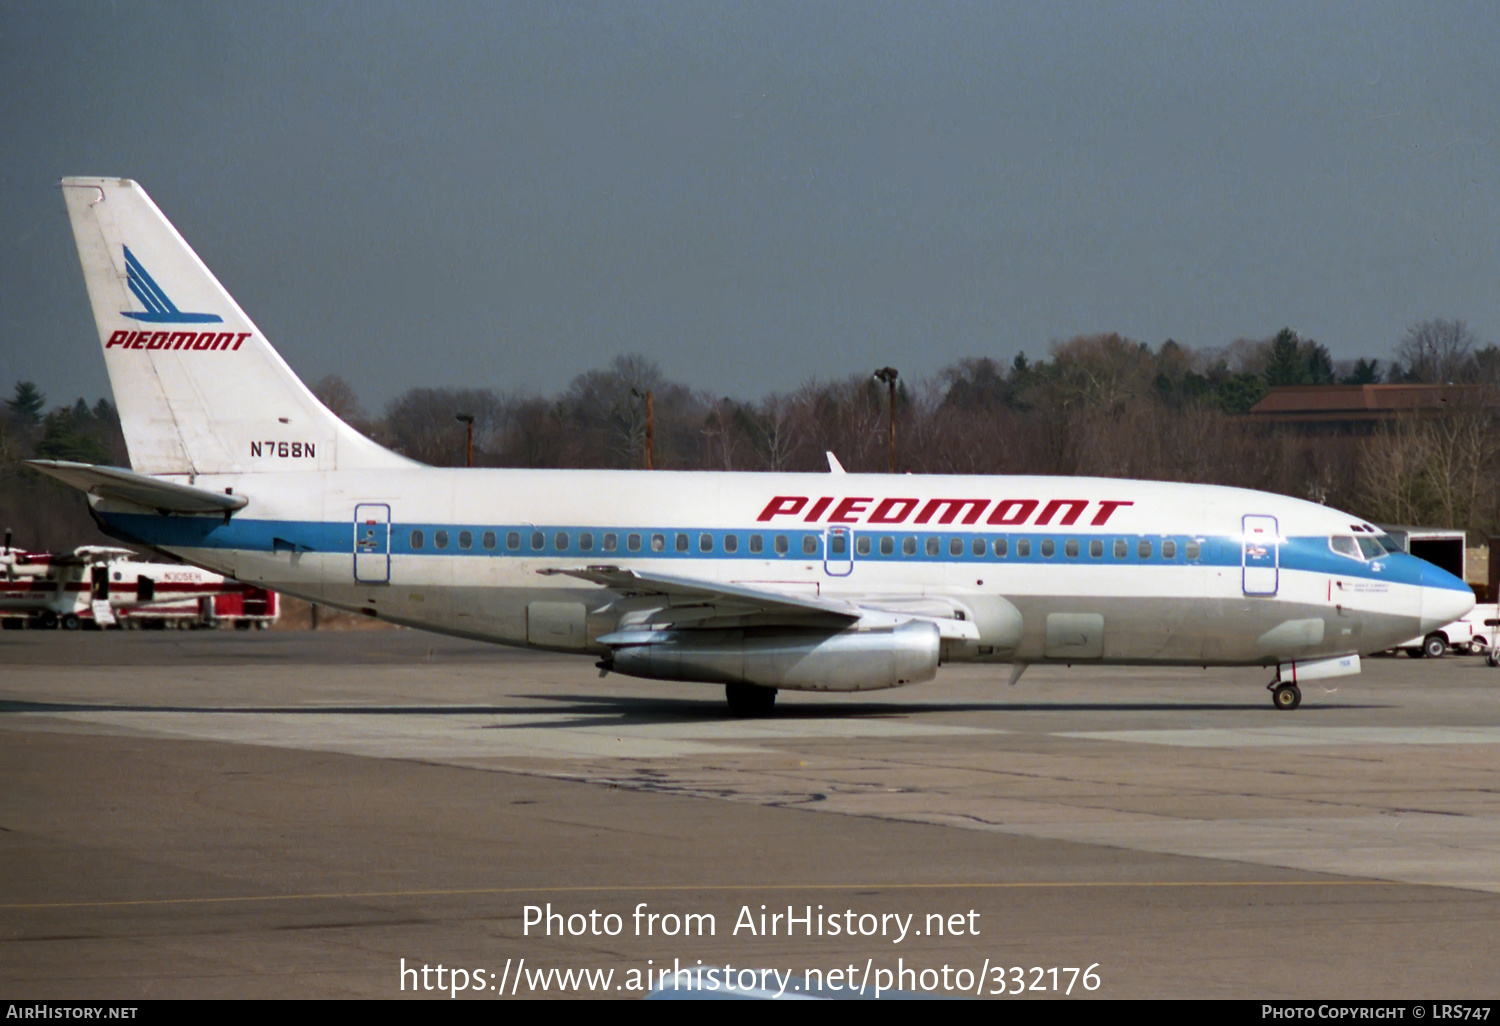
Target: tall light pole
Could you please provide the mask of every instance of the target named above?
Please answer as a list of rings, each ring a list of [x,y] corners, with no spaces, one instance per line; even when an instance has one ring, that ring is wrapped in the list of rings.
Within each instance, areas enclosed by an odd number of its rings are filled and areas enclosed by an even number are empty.
[[[895,411],[896,383],[899,376],[898,370],[892,367],[884,367],[874,372],[873,378],[888,385],[889,399],[888,433],[889,437],[889,473],[896,474],[896,416]]]
[[[652,390],[642,391],[632,387],[631,392],[633,396],[644,399],[646,408],[645,451],[645,469],[654,469],[654,394]]]
[[[460,422],[465,424],[467,429],[466,452],[466,460],[465,467],[473,467],[473,428],[475,417],[471,414],[467,414],[461,413],[456,415],[455,419]]]

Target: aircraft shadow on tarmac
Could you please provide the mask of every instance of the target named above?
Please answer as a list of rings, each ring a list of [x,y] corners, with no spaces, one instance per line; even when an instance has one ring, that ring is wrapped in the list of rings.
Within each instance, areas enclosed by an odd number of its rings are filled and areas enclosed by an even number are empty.
[[[386,705],[252,706],[167,705],[14,701],[0,701],[0,714],[140,713],[387,716],[449,716],[480,715],[528,717],[529,723],[497,724],[487,729],[566,729],[589,726],[621,726],[724,721],[734,720],[718,697],[700,699],[578,695],[518,695],[546,705]],[[776,721],[870,718],[909,718],[923,714],[948,713],[1245,712],[1285,716],[1264,702],[1205,703],[1201,702],[964,702],[900,703],[845,700],[784,703],[765,720]],[[1302,707],[1299,716],[1337,710],[1389,708],[1380,704],[1343,703]],[[536,722],[536,716],[556,716],[555,720]]]

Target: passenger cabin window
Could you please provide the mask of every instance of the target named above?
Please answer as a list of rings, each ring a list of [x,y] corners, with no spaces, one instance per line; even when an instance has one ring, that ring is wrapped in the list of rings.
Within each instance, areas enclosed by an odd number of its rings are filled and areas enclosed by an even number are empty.
[[[881,536],[879,543],[879,551],[882,556],[890,556],[894,554],[894,538],[891,536]]]
[[[1029,539],[1019,539],[1016,546],[1016,555],[1021,558],[1026,558],[1030,556],[1031,552],[1031,543]]]
[[[915,537],[908,536],[902,539],[902,552],[903,556],[912,556],[916,554],[917,550],[917,541]]]
[[[1138,542],[1137,551],[1138,557],[1142,559],[1151,559],[1153,546],[1151,540],[1142,540]]]
[[[545,537],[543,532],[539,530],[532,532],[530,540],[531,549],[535,551],[541,550],[545,545]]]
[[[749,544],[749,551],[753,554],[758,554],[762,553],[764,545],[764,537],[758,534],[750,535]]]
[[[1104,549],[1102,540],[1094,539],[1090,541],[1089,553],[1092,558],[1102,558]]]
[[[521,543],[521,539],[520,532],[513,531],[507,533],[506,545],[508,550],[514,551],[519,550]]]
[[[642,540],[639,534],[632,533],[627,536],[627,549],[631,552],[640,552]]]
[[[465,550],[472,548],[473,536],[470,531],[460,531],[458,537],[458,545],[460,549]]]
[[[554,539],[556,549],[560,551],[564,551],[568,549],[570,544],[569,534],[565,532],[557,532]]]
[[[928,556],[935,556],[939,555],[940,547],[940,542],[938,538],[934,537],[928,537],[925,543],[925,551]]]
[[[699,548],[701,552],[707,553],[713,551],[713,538],[711,534],[706,532],[700,534],[699,543]]]
[[[802,550],[805,555],[815,555],[819,547],[817,538],[813,535],[807,535],[803,537]]]
[[[495,550],[497,543],[497,536],[495,532],[491,531],[487,531],[483,533],[481,541],[484,549],[489,550]]]
[[[587,552],[592,550],[594,546],[594,537],[592,533],[585,532],[580,534],[579,539],[579,547],[581,551]]]
[[[1123,539],[1118,539],[1114,541],[1113,550],[1113,554],[1114,558],[1121,559],[1126,558],[1128,554],[1128,543]]]
[[[871,554],[871,539],[867,536],[861,536],[856,539],[856,551],[859,556],[867,556]]]
[[[777,535],[774,539],[773,547],[775,552],[778,556],[784,556],[789,551],[789,543],[786,535]]]
[[[724,538],[723,546],[726,553],[736,553],[738,548],[738,538],[736,534],[727,534]]]
[[[1075,539],[1070,539],[1065,542],[1065,556],[1069,558],[1077,558],[1079,554],[1079,542]]]
[[[618,546],[618,536],[613,533],[606,533],[603,537],[603,550],[607,552],[613,552],[617,550]]]
[[[1161,553],[1163,558],[1168,559],[1176,559],[1176,542],[1172,540],[1163,540],[1161,547]]]
[[[963,555],[964,549],[963,539],[955,537],[950,540],[949,549],[951,556],[958,557]]]
[[[665,551],[666,542],[663,534],[658,533],[651,536],[650,547],[652,552],[661,552]]]
[[[689,537],[686,533],[678,533],[675,537],[675,549],[679,552],[687,552],[690,546]]]
[[[1190,540],[1185,543],[1185,555],[1187,559],[1194,560],[1200,558],[1201,547],[1199,542],[1194,540]]]
[[[995,539],[993,546],[994,554],[997,558],[1005,558],[1008,554],[1008,540],[1004,538]]]
[[[1055,552],[1055,545],[1052,539],[1045,539],[1041,542],[1040,549],[1041,555],[1045,558],[1051,558]]]
[[[420,530],[412,530],[410,537],[411,548],[415,550],[424,548],[424,533]]]
[[[831,555],[843,557],[847,554],[847,543],[848,539],[846,534],[839,532],[830,535],[828,542],[829,550]]]
[[[986,553],[986,544],[984,540],[980,538],[976,538],[972,540],[971,549],[971,554],[976,557],[983,557]]]
[[[443,550],[447,548],[449,541],[449,533],[445,530],[437,530],[434,534],[435,549]]]

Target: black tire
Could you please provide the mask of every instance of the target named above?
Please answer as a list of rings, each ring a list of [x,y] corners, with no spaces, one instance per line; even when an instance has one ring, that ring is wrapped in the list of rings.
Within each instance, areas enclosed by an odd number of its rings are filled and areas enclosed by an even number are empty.
[[[1422,651],[1424,656],[1428,658],[1440,658],[1446,655],[1448,645],[1446,637],[1440,633],[1435,632],[1424,639]]]
[[[1478,656],[1486,653],[1488,647],[1485,639],[1481,638],[1474,638],[1469,644],[1468,649],[1470,654]]]
[[[54,612],[46,611],[34,620],[34,627],[41,629],[56,629],[58,625],[58,618]]]
[[[1292,711],[1299,707],[1301,700],[1300,690],[1296,684],[1288,684],[1284,683],[1277,686],[1272,692],[1273,704],[1277,710]]]
[[[768,716],[772,714],[778,689],[747,684],[727,684],[726,689],[726,697],[731,715],[742,718],[754,718]]]
[[[76,614],[68,613],[63,616],[60,621],[60,625],[63,630],[75,631],[81,628],[82,621]]]
[[[1486,662],[1491,668],[1500,667],[1500,653],[1493,650],[1486,655]]]

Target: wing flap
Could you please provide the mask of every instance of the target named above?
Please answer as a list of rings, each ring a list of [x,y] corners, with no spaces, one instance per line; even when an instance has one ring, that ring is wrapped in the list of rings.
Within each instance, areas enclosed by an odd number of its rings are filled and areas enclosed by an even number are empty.
[[[219,493],[144,475],[120,468],[56,460],[29,460],[27,465],[96,497],[121,501],[163,513],[194,514],[232,513],[248,505],[247,497]]]
[[[804,615],[811,613],[837,616],[853,621],[861,618],[862,612],[857,605],[837,600],[801,595],[791,595],[760,588],[625,569],[614,566],[590,566],[578,568],[541,569],[537,572],[544,575],[566,575],[595,583],[626,594],[663,596],[673,605],[710,605],[735,607],[747,612],[783,613]]]
[[[835,599],[781,593],[761,588],[596,565],[578,568],[550,568],[537,571],[543,575],[565,575],[595,583],[627,595],[658,596],[668,601],[669,614],[648,624],[636,624],[597,639],[607,645],[634,645],[655,643],[666,637],[666,627],[693,626],[696,622],[739,616],[784,616],[804,618],[811,614],[835,617],[861,628],[891,628],[915,619],[934,622],[944,640],[978,641],[981,635],[974,623],[956,616],[936,614],[929,609],[901,609],[885,605],[875,608]]]

